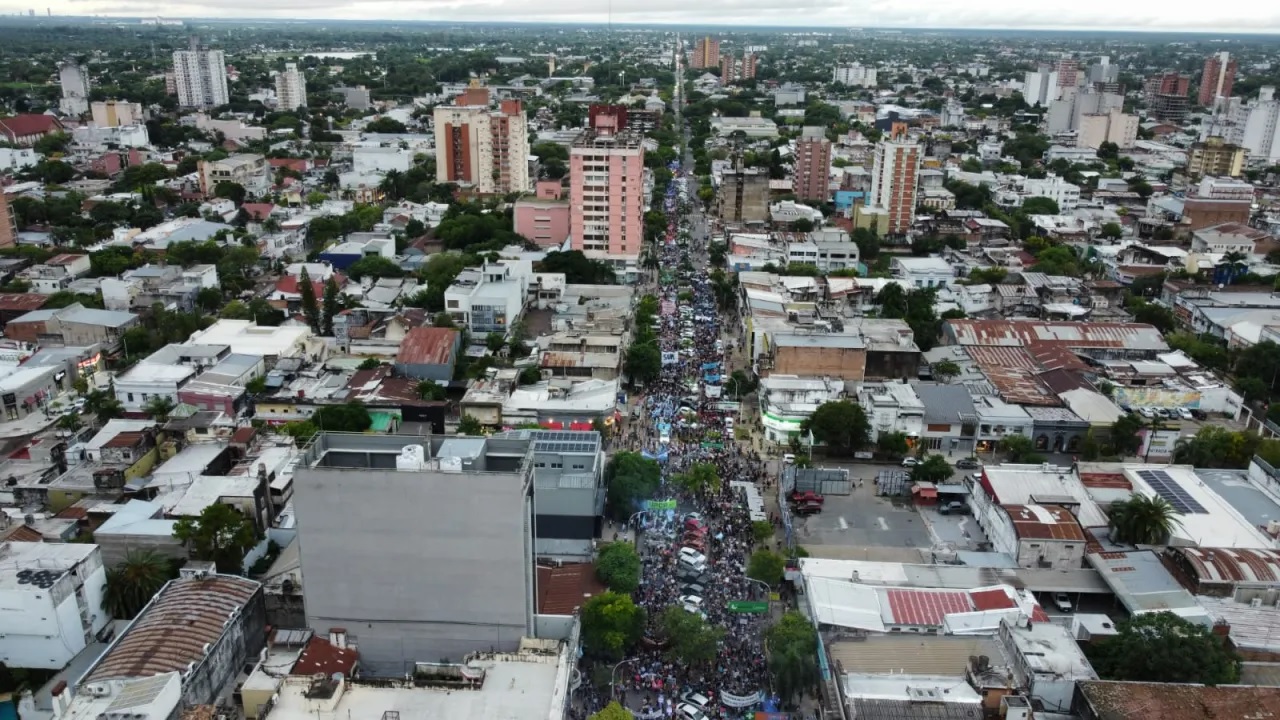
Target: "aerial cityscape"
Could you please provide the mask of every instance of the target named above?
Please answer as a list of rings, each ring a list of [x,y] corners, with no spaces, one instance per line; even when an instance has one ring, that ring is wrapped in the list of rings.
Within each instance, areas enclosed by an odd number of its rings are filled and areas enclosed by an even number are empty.
[[[0,720],[1227,720],[1280,717],[1280,401],[1280,256],[1280,35],[1267,7],[1187,9],[1083,3],[1068,9],[989,0],[953,10],[908,1],[849,20],[840,5],[708,7],[673,4],[416,7],[364,2],[271,5],[113,5],[0,10]]]

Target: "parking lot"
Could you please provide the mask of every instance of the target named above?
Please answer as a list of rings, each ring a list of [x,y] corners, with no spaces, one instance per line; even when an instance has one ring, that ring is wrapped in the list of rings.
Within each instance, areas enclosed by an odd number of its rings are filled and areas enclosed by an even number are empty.
[[[807,546],[828,545],[912,548],[928,548],[933,544],[928,529],[910,503],[903,500],[895,501],[875,495],[875,488],[870,479],[865,479],[850,495],[826,495],[823,510],[815,515],[796,518],[796,537],[799,544]]]

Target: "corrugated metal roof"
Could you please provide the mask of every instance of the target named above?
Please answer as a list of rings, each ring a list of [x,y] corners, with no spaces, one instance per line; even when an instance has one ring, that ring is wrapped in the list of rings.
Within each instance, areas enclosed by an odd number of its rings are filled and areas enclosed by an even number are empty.
[[[1268,549],[1245,549],[1178,547],[1169,550],[1181,555],[1188,567],[1196,573],[1198,581],[1202,583],[1253,583],[1274,584],[1280,582],[1280,550]]]
[[[892,634],[870,635],[857,641],[837,640],[828,645],[830,655],[842,673],[890,673],[928,675],[961,675],[968,665],[970,656],[988,656],[1001,665],[1003,654],[993,636],[931,636]]]
[[[1147,349],[1166,351],[1168,347],[1159,331],[1151,325],[1134,323],[1054,322],[1035,320],[986,320],[960,319],[946,321],[943,331],[959,345],[1030,347],[1046,344],[1082,349],[1095,348],[1124,348],[1140,350]]]
[[[1019,539],[1041,539],[1079,541],[1083,543],[1086,539],[1077,520],[1066,508],[1058,505],[1004,505],[1003,508],[1011,519],[1016,535]]]
[[[966,348],[970,356],[996,388],[1002,398],[1008,403],[1015,404],[1047,405],[1056,406],[1061,402],[1038,377],[1041,367],[1027,351],[1020,347],[996,346],[971,346]]]
[[[419,327],[408,331],[401,343],[397,357],[397,362],[403,364],[446,365],[452,360],[453,349],[459,332],[451,328]]]

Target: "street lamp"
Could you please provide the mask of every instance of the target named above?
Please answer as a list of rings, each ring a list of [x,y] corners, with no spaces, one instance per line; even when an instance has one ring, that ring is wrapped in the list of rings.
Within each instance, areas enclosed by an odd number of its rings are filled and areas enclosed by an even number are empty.
[[[640,658],[629,658],[621,661],[614,666],[611,672],[610,687],[610,698],[611,700],[615,699],[615,679],[618,668],[625,664],[637,661]]]
[[[764,597],[768,599],[771,588],[764,582],[754,578],[744,576],[743,578],[749,582],[754,583],[758,585],[763,589]]]

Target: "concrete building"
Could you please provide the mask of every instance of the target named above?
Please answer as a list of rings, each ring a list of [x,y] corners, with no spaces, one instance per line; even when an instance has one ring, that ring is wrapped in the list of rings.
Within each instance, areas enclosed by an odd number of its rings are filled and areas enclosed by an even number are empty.
[[[227,104],[229,97],[225,59],[223,51],[209,49],[201,46],[198,37],[191,36],[188,50],[178,50],[173,53],[174,75],[179,106],[186,107],[211,108]]]
[[[112,619],[102,604],[106,578],[100,549],[94,544],[27,542],[0,542],[0,633],[5,639],[0,645],[0,662],[11,668],[62,670],[79,653],[95,641]]]
[[[102,127],[111,127],[137,125],[144,124],[146,120],[141,103],[114,100],[92,102],[90,106],[93,124]]]
[[[644,137],[639,134],[625,129],[617,133],[587,130],[574,141],[569,153],[570,201],[570,234],[573,250],[580,250],[593,259],[602,260],[620,269],[637,262],[643,240],[643,216],[647,200],[644,188]]]
[[[863,385],[858,394],[858,402],[864,409],[871,427],[871,439],[878,440],[881,435],[889,433],[901,433],[907,437],[909,445],[913,447],[918,443],[924,431],[925,406],[911,385],[897,382]]]
[[[800,437],[801,427],[821,404],[844,399],[844,382],[839,378],[815,377],[801,377],[789,374],[772,374],[761,379],[758,395],[760,416],[765,433],[765,439],[772,443],[787,444],[793,437]]]
[[[903,236],[909,230],[914,219],[916,205],[917,175],[922,159],[922,146],[908,137],[906,123],[895,123],[889,135],[876,146],[869,204],[885,209],[888,214],[888,234],[892,236]]]
[[[1275,98],[1275,87],[1268,86],[1260,88],[1258,101],[1249,107],[1248,115],[1239,143],[1247,149],[1251,157],[1268,163],[1280,162],[1280,99]]]
[[[1192,232],[1214,225],[1229,223],[1248,224],[1256,191],[1251,184],[1230,178],[1204,177],[1186,193],[1179,230]],[[1148,214],[1152,214],[1149,203]]]
[[[1042,504],[1009,505],[996,505],[983,493],[977,493],[971,500],[971,506],[995,551],[1004,553],[1015,559],[1019,567],[1061,570],[1079,569],[1083,567],[1087,540],[1083,530],[1070,509],[1076,502],[1069,496],[1058,498],[1047,496],[1040,498]],[[1048,504],[1057,500],[1065,504]]]
[[[744,169],[727,170],[722,173],[716,197],[716,209],[719,219],[724,223],[764,223],[769,217],[769,178],[767,172],[757,168],[742,168]]]
[[[706,36],[696,41],[690,60],[690,67],[697,69],[717,68],[720,63],[720,41]]]
[[[864,66],[859,63],[834,67],[832,82],[843,84],[850,87],[874,87],[878,86],[877,70],[873,67]]]
[[[909,287],[926,289],[946,287],[954,283],[957,277],[955,267],[946,259],[939,257],[906,257],[896,256],[891,259],[890,266],[891,273]]]
[[[455,105],[439,105],[434,110],[436,149],[437,183],[454,183],[471,188],[482,194],[500,194],[528,191],[531,187],[528,169],[529,145],[526,117],[520,100],[503,100],[496,111],[489,107],[487,88],[472,88],[470,92],[458,97]],[[461,104],[481,101],[481,94],[484,100],[479,104]]]
[[[825,202],[830,199],[830,176],[832,144],[826,137],[825,129],[821,127],[805,127],[796,142],[794,155],[795,163],[793,190],[799,200]]]
[[[753,79],[756,75],[758,64],[758,56],[749,52],[744,52],[740,59],[727,54],[721,56],[720,66],[722,84],[728,84],[739,81]]]
[[[1077,642],[1068,629],[1059,624],[1051,622],[1033,622],[1023,619],[1013,623],[1002,621],[997,633],[1004,655],[1008,660],[1015,687],[1026,688],[1030,698],[1039,701],[1049,712],[1064,713],[1070,712],[1077,681],[1097,680],[1097,675]]]
[[[543,180],[537,182],[533,196],[525,195],[515,202],[513,212],[513,231],[543,248],[550,249],[560,248],[570,237],[570,204],[563,194],[563,186],[559,180]]]
[[[1052,200],[1058,205],[1060,213],[1066,214],[1076,209],[1080,201],[1080,186],[1067,182],[1062,178],[1051,173],[1042,179],[1027,179],[1022,182],[1022,196],[1029,197],[1044,197]]]
[[[1224,51],[1213,54],[1206,58],[1202,73],[1198,96],[1198,104],[1212,108],[1220,98],[1227,98],[1231,96],[1235,77],[1237,70],[1237,60],[1231,56],[1229,52]]]
[[[373,676],[402,676],[418,662],[434,662],[482,650],[513,651],[523,637],[534,636],[534,464],[562,462],[549,456],[541,459],[528,439],[439,437],[424,441],[422,437],[323,433],[310,444],[294,474],[294,497],[308,626],[359,628],[361,663]],[[369,522],[349,522],[354,511]]]
[[[742,132],[747,139],[766,139],[778,137],[778,132],[776,124],[772,119],[760,117],[714,117],[709,120],[712,134],[719,136],[729,136],[736,132]]]
[[[1024,102],[1031,107],[1039,106],[1048,107],[1050,103],[1058,99],[1059,78],[1057,72],[1047,65],[1042,65],[1035,71],[1029,71],[1025,73],[1023,94]]]
[[[408,331],[401,342],[395,361],[396,369],[405,376],[421,380],[431,380],[441,383],[447,383],[452,379],[454,366],[461,343],[461,333],[451,328],[417,327]]]
[[[1179,125],[1183,123],[1190,108],[1190,103],[1188,98],[1190,78],[1176,73],[1163,73],[1148,78],[1144,85],[1144,94],[1149,116],[1159,121]]]
[[[197,563],[184,568],[180,577],[167,583],[92,665],[79,681],[77,695],[92,697],[108,693],[118,683],[178,673],[181,677],[181,698],[184,705],[210,705],[236,677],[245,663],[256,658],[266,639],[265,605],[262,585],[244,577],[216,574],[208,566]]]
[[[410,150],[403,148],[396,146],[360,146],[353,149],[352,154],[352,170],[358,175],[385,174],[392,171],[407,172],[413,164],[413,154]]]
[[[1088,113],[1080,116],[1076,129],[1078,147],[1097,149],[1104,142],[1114,143],[1121,149],[1131,149],[1136,144],[1139,119],[1136,115],[1123,113],[1119,108],[1113,107],[1104,113]]]
[[[277,109],[290,111],[307,105],[305,77],[295,63],[286,63],[284,71],[278,73],[275,78]]]
[[[0,192],[0,248],[16,246],[18,232],[15,215],[11,210],[8,197],[5,193]]]
[[[530,279],[524,268],[517,262],[499,260],[495,262],[486,261],[479,267],[463,270],[445,292],[445,309],[460,327],[465,327],[476,337],[492,332],[505,333],[520,317],[523,312]]]
[[[59,78],[61,89],[61,99],[58,108],[66,115],[80,116],[89,111],[90,82],[87,69],[78,63],[69,61],[59,64]]]
[[[1187,175],[1194,181],[1206,176],[1238,177],[1243,173],[1246,151],[1243,146],[1226,143],[1222,137],[1210,137],[1203,141],[1192,144],[1188,154]]]
[[[249,196],[260,196],[268,191],[272,182],[270,166],[262,155],[245,153],[232,155],[220,160],[200,160],[198,168],[201,191],[207,196],[212,196],[215,192],[218,184],[222,182],[230,182],[238,184],[245,188]]]

